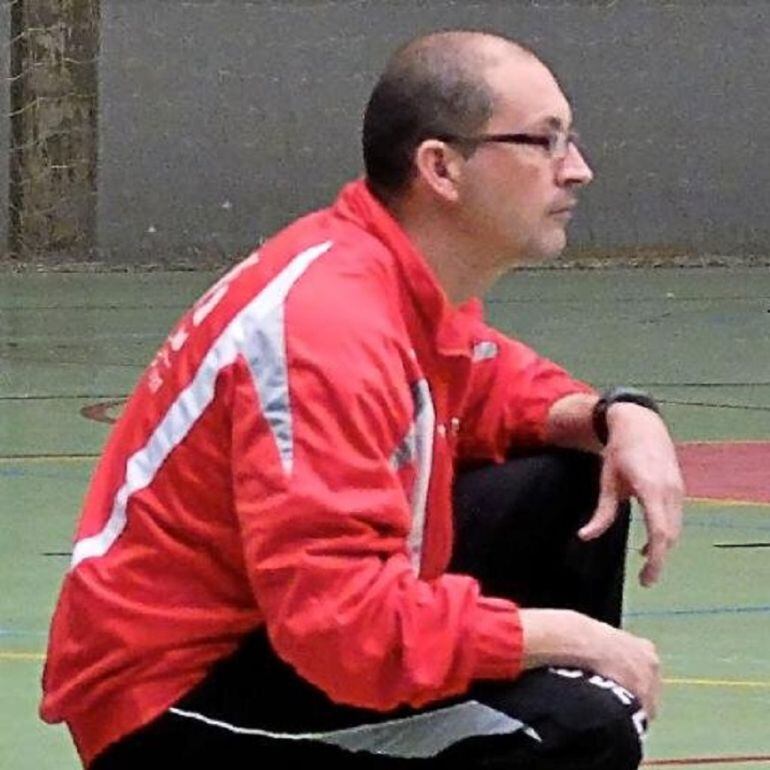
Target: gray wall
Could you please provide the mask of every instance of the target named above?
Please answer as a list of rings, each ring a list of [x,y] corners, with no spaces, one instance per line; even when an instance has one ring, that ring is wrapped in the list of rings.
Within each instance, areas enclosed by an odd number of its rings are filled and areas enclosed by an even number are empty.
[[[8,177],[9,165],[8,150],[10,141],[9,132],[10,125],[7,117],[10,110],[9,98],[10,72],[9,50],[10,30],[10,7],[5,0],[0,0],[0,258],[5,254],[6,248],[8,228]]]
[[[513,35],[533,45],[554,67],[571,96],[597,177],[573,228],[573,243],[588,254],[631,254],[647,250],[664,254],[685,251],[745,254],[770,251],[770,225],[764,211],[770,196],[770,119],[770,4],[765,0],[717,2],[639,0],[569,1],[311,0],[102,0],[101,114],[98,241],[103,259],[114,262],[199,263],[242,252],[302,211],[325,204],[343,181],[360,172],[358,128],[366,97],[390,50],[420,31],[453,26],[486,27]]]

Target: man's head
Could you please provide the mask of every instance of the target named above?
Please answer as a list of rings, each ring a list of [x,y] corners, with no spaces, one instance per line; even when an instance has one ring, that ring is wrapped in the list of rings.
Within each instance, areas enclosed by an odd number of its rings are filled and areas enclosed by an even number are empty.
[[[588,183],[593,176],[571,137],[572,113],[568,102],[551,72],[532,52],[511,40],[483,33],[456,31],[435,33],[414,40],[395,53],[374,90],[365,114],[363,139],[367,181],[376,195],[397,210],[407,201],[413,211],[440,212],[469,244],[494,254],[499,269],[524,259],[552,256],[561,251],[566,242],[565,229],[574,206],[576,188]]]

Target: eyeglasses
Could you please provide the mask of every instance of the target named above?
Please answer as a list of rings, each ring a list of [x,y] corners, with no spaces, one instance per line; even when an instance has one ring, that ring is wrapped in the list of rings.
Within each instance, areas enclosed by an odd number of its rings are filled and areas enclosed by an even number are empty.
[[[512,133],[484,134],[474,137],[466,137],[447,134],[436,137],[442,141],[459,143],[471,146],[486,143],[501,143],[534,146],[542,147],[552,160],[562,160],[567,156],[570,146],[578,147],[580,142],[579,136],[576,132],[553,131],[546,134]]]

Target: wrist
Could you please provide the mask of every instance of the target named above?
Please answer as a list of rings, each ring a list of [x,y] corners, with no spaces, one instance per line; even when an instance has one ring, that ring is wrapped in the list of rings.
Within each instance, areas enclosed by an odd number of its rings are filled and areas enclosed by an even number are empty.
[[[592,413],[592,422],[594,433],[601,444],[606,447],[610,434],[610,422],[608,417],[611,407],[621,403],[634,404],[660,415],[660,410],[656,401],[650,394],[634,388],[622,387],[614,387],[603,392],[593,408]]]

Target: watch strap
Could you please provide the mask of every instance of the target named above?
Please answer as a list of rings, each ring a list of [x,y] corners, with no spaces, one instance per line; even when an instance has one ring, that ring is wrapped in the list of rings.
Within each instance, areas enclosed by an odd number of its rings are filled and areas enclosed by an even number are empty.
[[[633,403],[660,414],[660,409],[654,398],[644,391],[629,387],[613,387],[603,392],[594,406],[592,416],[593,429],[598,439],[602,445],[606,445],[609,439],[609,429],[607,419],[607,411],[612,404],[619,403]]]

